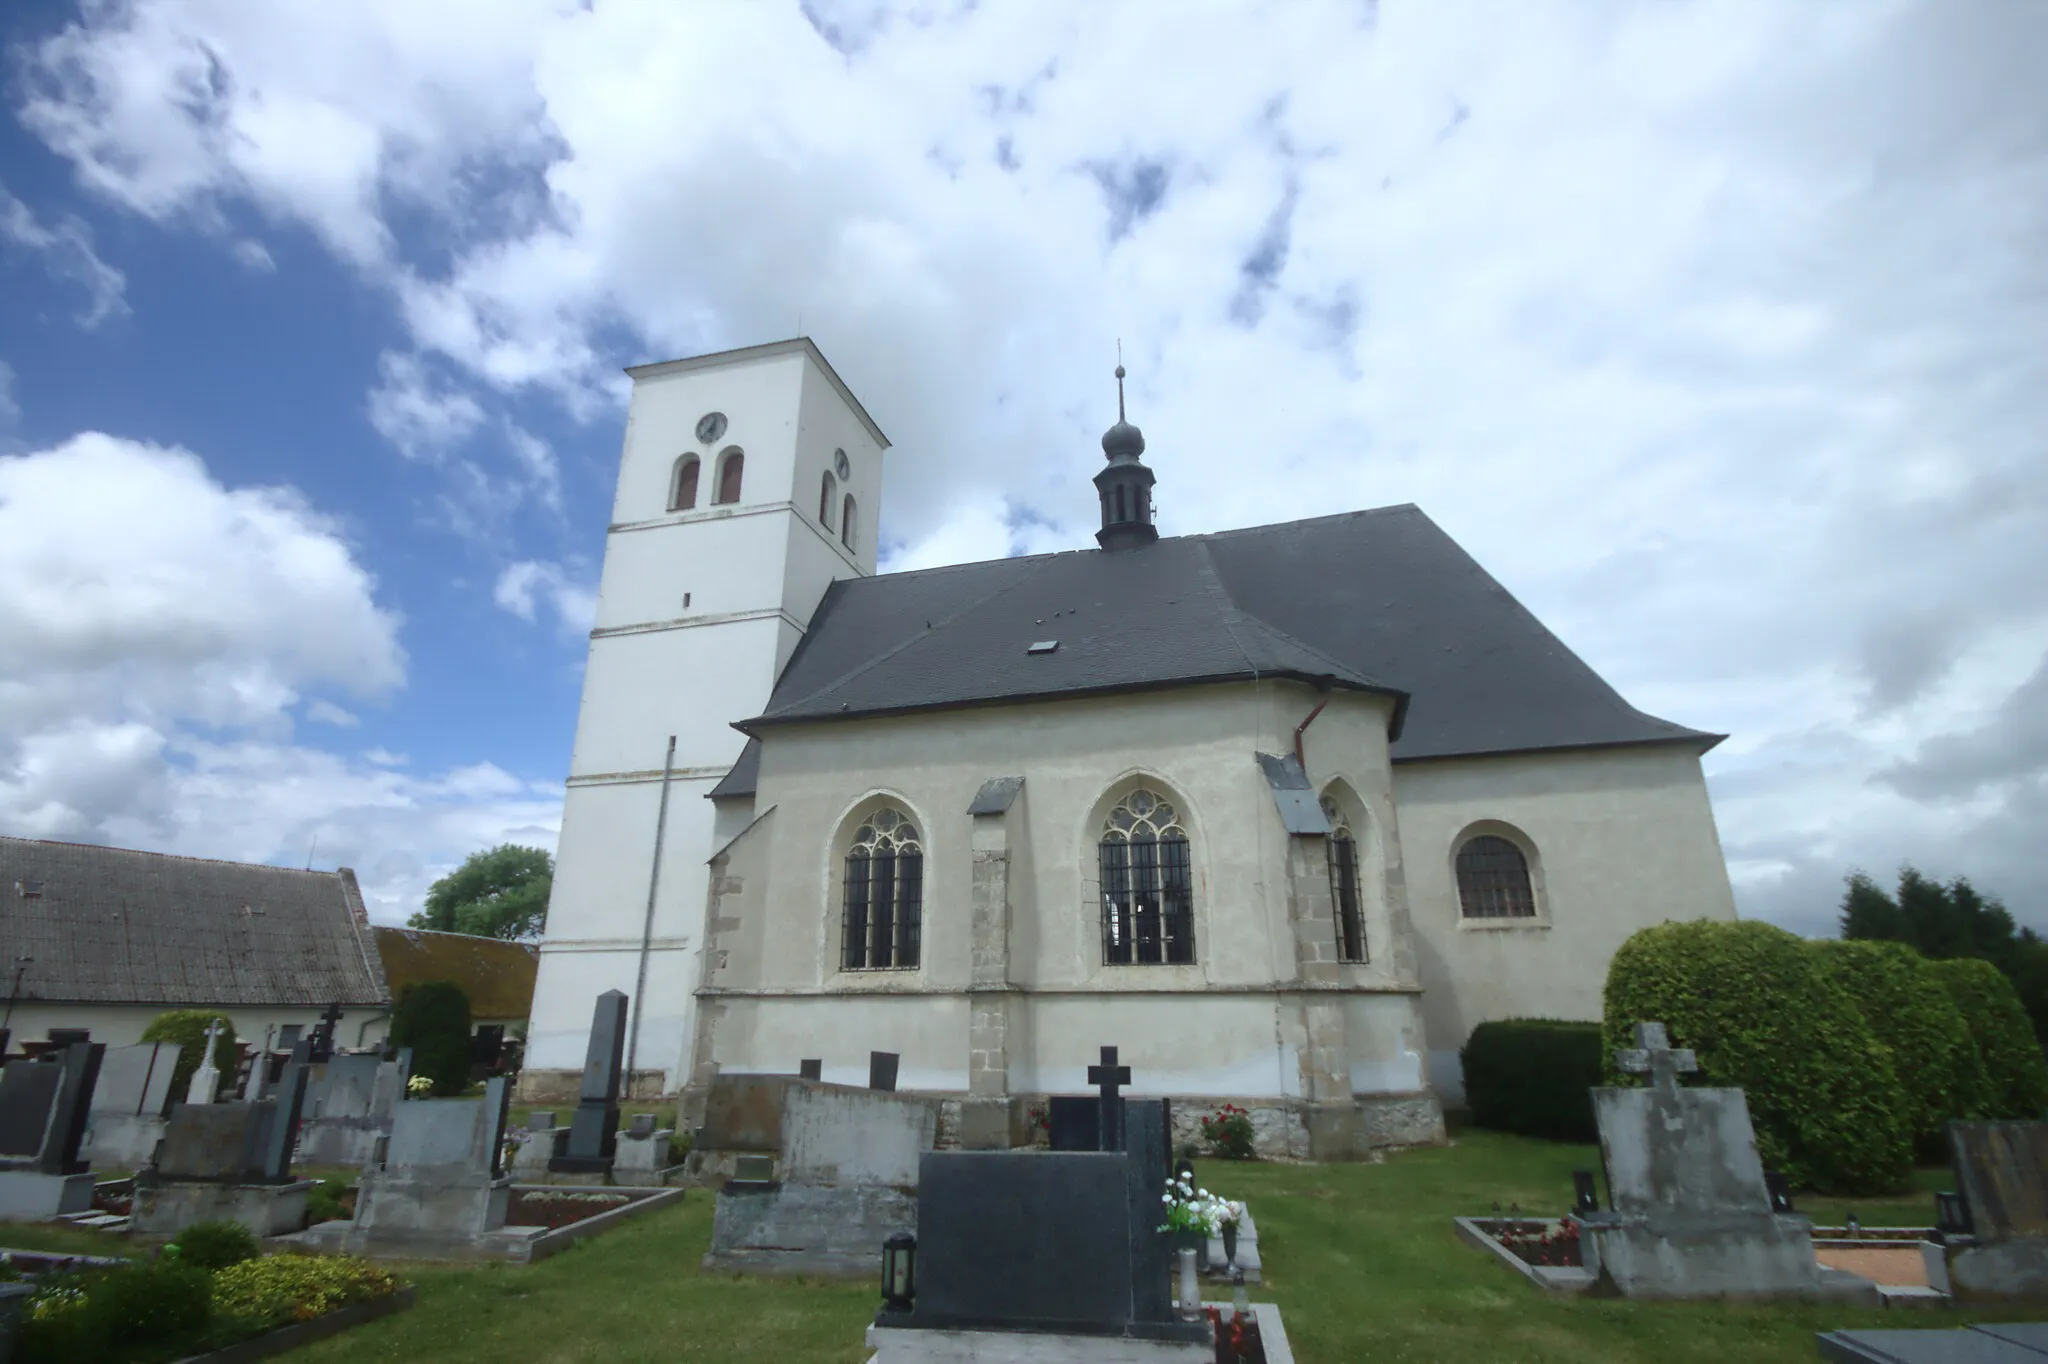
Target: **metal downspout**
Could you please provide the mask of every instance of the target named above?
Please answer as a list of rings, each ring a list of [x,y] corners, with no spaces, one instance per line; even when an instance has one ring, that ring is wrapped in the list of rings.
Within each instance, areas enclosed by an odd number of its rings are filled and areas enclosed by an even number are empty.
[[[637,1046],[642,1016],[644,1012],[652,933],[676,740],[676,736],[670,734],[665,757],[647,903],[644,918],[626,1059],[624,1080],[625,1096],[630,1096],[637,1057]]]

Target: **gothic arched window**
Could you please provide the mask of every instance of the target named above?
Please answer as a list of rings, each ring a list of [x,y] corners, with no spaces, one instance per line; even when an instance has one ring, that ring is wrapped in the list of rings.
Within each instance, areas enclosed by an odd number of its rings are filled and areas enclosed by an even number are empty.
[[[822,475],[821,493],[818,514],[819,523],[829,531],[833,524],[832,519],[836,490],[836,480],[829,471]]]
[[[1103,914],[1104,961],[1110,964],[1185,964],[1195,962],[1190,846],[1174,807],[1151,790],[1139,788],[1124,796],[1109,814],[1099,839],[1099,857]]]
[[[842,969],[915,968],[919,963],[921,916],[922,849],[916,828],[903,813],[886,807],[865,818],[854,832],[844,863],[842,930]]]
[[[677,460],[672,478],[669,508],[671,512],[691,510],[696,506],[700,466],[699,458],[692,454],[682,456]]]
[[[1488,834],[1471,837],[1459,848],[1455,864],[1462,915],[1467,919],[1520,918],[1535,917],[1536,909],[1528,862],[1523,850],[1505,837]]]
[[[732,504],[740,501],[742,487],[744,454],[737,448],[732,448],[723,453],[716,499],[718,504]]]
[[[843,502],[840,532],[843,545],[850,550],[855,549],[856,503],[852,495],[848,493]]]
[[[1331,828],[1327,845],[1338,960],[1347,963],[1365,963],[1368,959],[1361,891],[1357,843],[1346,817],[1335,800],[1326,796],[1320,801]]]

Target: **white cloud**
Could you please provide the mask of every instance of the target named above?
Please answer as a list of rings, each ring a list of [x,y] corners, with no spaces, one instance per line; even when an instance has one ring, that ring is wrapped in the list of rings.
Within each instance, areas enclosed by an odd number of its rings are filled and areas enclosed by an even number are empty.
[[[2048,870],[2007,852],[2041,804],[2032,691],[2021,692],[2048,639],[2048,97],[2032,58],[2048,43],[2048,7],[1936,1],[1817,9],[1712,5],[1511,7],[1479,26],[1451,7],[1308,2],[1163,28],[1151,6],[101,6],[30,56],[24,118],[96,189],[164,221],[240,200],[304,224],[391,292],[419,357],[468,377],[477,418],[452,379],[393,428],[421,443],[499,417],[499,402],[549,395],[610,441],[620,392],[615,365],[788,335],[798,315],[896,441],[884,511],[890,564],[1088,542],[1114,338],[1129,354],[1132,415],[1146,430],[1170,534],[1413,499],[1638,704],[1736,737],[1710,758],[1720,822],[1746,908],[1787,919],[1829,912],[1848,864],[1948,859],[2004,892],[2024,918],[2048,912]],[[506,570],[500,606],[535,620],[560,569],[531,557]],[[2006,756],[1996,782],[1954,795],[1986,757]]]
[[[496,605],[530,624],[536,621],[542,603],[553,609],[558,627],[565,636],[576,637],[587,634],[595,620],[596,596],[594,588],[572,576],[562,565],[550,562],[522,561],[507,566],[500,574],[493,591]]]
[[[5,361],[0,361],[0,435],[10,431],[20,419],[20,409],[13,395],[15,372]]]
[[[26,204],[0,184],[0,238],[42,258],[51,274],[78,286],[88,299],[78,317],[79,324],[91,330],[110,317],[125,316],[129,310],[124,298],[125,274],[103,261],[94,250],[90,230],[76,218],[66,218],[53,226],[44,224]]]
[[[235,258],[248,269],[261,273],[273,273],[276,269],[275,261],[268,250],[261,242],[251,239],[242,239],[237,241],[231,249]]]
[[[387,352],[379,359],[380,381],[368,398],[368,415],[374,428],[409,458],[435,459],[466,440],[484,421],[483,409],[473,396],[445,384],[436,382],[418,356]]]
[[[381,918],[403,917],[435,873],[473,849],[510,836],[551,845],[560,802],[484,763],[424,777],[388,770],[404,760],[373,749],[361,765],[292,741],[292,710],[309,687],[380,698],[405,682],[397,615],[377,604],[374,583],[330,523],[289,489],[224,488],[193,454],[89,432],[52,449],[0,459],[0,831],[231,858],[297,864],[317,838],[322,865],[356,865]],[[355,716],[322,697],[305,707],[308,721],[352,727]]]
[[[380,747],[365,750],[363,756],[365,760],[378,766],[387,767],[406,766],[410,760],[407,755],[390,751]]]

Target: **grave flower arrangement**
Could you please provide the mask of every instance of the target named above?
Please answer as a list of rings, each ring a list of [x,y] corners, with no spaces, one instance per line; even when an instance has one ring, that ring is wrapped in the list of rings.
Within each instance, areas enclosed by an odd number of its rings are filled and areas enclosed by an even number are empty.
[[[431,1077],[423,1075],[414,1075],[408,1079],[406,1086],[407,1097],[416,1099],[425,1097],[432,1092],[433,1082]]]
[[[1188,1240],[1209,1238],[1219,1234],[1224,1221],[1232,1216],[1230,1210],[1235,1205],[1237,1218],[1242,1216],[1243,1205],[1230,1203],[1214,1196],[1207,1189],[1197,1187],[1190,1177],[1183,1175],[1171,1180],[1162,1196],[1165,1220],[1157,1230]]]

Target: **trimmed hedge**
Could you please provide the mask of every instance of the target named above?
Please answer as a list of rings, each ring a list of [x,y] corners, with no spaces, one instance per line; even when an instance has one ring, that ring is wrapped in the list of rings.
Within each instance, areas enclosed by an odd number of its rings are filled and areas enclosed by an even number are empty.
[[[389,1036],[390,1046],[413,1048],[412,1074],[426,1076],[433,1081],[433,1094],[441,1096],[459,1095],[467,1087],[472,1052],[470,1004],[461,986],[449,981],[427,981],[405,986],[395,1006]]]
[[[1909,1129],[1901,1114],[1906,1102],[1887,1047],[1878,1040],[1847,993],[1823,968],[1807,941],[1764,922],[1700,921],[1661,924],[1635,933],[1616,953],[1606,981],[1603,1059],[1610,1065],[1615,1050],[1632,1044],[1632,1025],[1648,1020],[1666,1023],[1674,1046],[1694,1048],[1702,1071],[1693,1083],[1743,1087],[1764,1164],[1784,1170],[1796,1184],[1829,1193],[1884,1193],[1901,1188],[1912,1166]],[[1617,1084],[1641,1084],[1641,1078],[1610,1072]]]
[[[1877,1038],[1890,1048],[1895,1069],[1908,1104],[1903,1112],[1920,1155],[1929,1159],[1940,1159],[1948,1120],[1981,1116],[1990,1097],[1987,1077],[1969,1026],[1933,963],[1910,946],[1895,941],[1819,941],[1811,944],[1825,970],[1844,987]]]
[[[1972,1035],[1988,1081],[1986,1116],[1996,1119],[2040,1119],[2048,1107],[2048,1067],[2026,1011],[2009,979],[1988,961],[1962,958],[1929,962],[1953,998]]]
[[[169,1042],[179,1044],[181,1049],[171,1080],[170,1095],[173,1101],[184,1102],[193,1073],[199,1068],[206,1053],[206,1031],[210,1022],[219,1019],[223,1028],[216,1045],[216,1064],[221,1071],[223,1089],[234,1080],[236,1069],[238,1038],[231,1019],[225,1014],[203,1009],[180,1009],[161,1013],[145,1028],[139,1039],[143,1042]]]
[[[1590,1090],[1603,1082],[1601,1023],[1537,1019],[1509,1019],[1478,1024],[1461,1052],[1466,1100],[1474,1125],[1552,1140],[1587,1144],[1598,1141]]]

